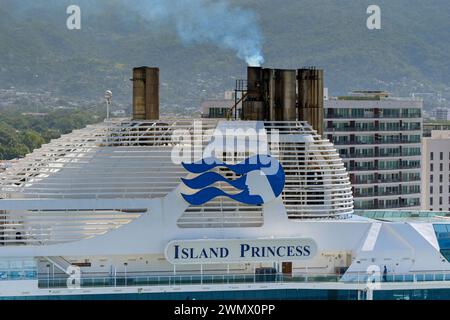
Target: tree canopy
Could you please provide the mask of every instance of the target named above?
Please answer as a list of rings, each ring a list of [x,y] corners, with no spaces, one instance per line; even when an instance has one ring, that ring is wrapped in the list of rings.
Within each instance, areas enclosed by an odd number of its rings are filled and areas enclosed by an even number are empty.
[[[99,121],[99,117],[94,113],[82,110],[56,110],[43,115],[22,114],[15,111],[6,111],[0,112],[0,160],[8,160],[24,156],[52,139],[58,138],[60,135],[69,133],[73,130],[82,128],[89,124]]]

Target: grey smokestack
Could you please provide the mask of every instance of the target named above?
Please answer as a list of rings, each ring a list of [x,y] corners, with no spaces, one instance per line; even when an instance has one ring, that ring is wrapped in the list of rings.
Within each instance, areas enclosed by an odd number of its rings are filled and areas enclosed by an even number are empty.
[[[138,67],[133,69],[133,120],[159,120],[159,68],[153,68],[143,66],[145,67]]]
[[[323,70],[311,68],[309,69],[298,69],[298,121],[306,121],[317,131],[319,135],[323,135],[324,100],[323,88]]]
[[[296,121],[296,70],[284,70],[276,69],[275,72],[275,77],[276,81],[275,86],[275,121]]]
[[[247,78],[248,82],[247,93],[242,105],[242,120],[290,121],[298,120],[307,122],[321,135],[323,135],[323,70],[312,68],[307,69],[291,70],[273,69],[257,67],[247,67]]]
[[[286,121],[295,121],[297,117],[296,112],[296,70],[289,70],[275,69],[256,67],[247,67],[247,94],[243,103],[242,120],[249,120]]]
[[[242,120],[265,120],[265,108],[263,99],[263,95],[262,68],[260,67],[247,67],[247,95],[242,108]]]

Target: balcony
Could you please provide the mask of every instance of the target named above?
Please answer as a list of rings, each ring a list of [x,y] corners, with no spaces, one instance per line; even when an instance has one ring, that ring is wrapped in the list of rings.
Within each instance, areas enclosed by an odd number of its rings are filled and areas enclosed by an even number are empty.
[[[348,171],[373,171],[378,170],[377,167],[373,166],[369,166],[365,167],[352,167],[348,168]]]
[[[333,141],[334,146],[335,145],[373,145],[394,144],[419,144],[421,140],[411,139],[397,139],[393,140],[381,140],[361,141],[352,140],[344,141]]]
[[[414,179],[382,179],[362,180],[357,180],[353,183],[351,184],[377,184],[396,183],[401,183],[416,182],[420,182],[421,180],[419,176],[418,178]]]
[[[420,206],[420,204],[418,203],[416,204],[400,204],[380,205],[373,205],[375,204],[369,205],[359,206],[355,205],[355,210],[372,210],[391,209],[408,208],[412,208]]]
[[[388,132],[399,131],[403,132],[414,131],[421,131],[421,127],[407,128],[383,128],[372,126],[374,127],[354,127],[348,126],[350,127],[338,128],[327,128],[325,129],[325,133],[346,132]]]
[[[396,191],[398,192],[392,191],[380,191],[378,192],[355,192],[354,195],[355,198],[368,197],[390,196],[412,195],[415,194],[419,195],[420,193],[420,191]]]
[[[419,169],[421,168],[420,164],[415,164],[413,165],[400,165],[389,167],[374,166],[354,167],[349,167],[348,170],[349,172],[360,171],[386,171],[395,170],[414,169]]]
[[[421,113],[388,114],[369,112],[349,114],[342,114],[330,113],[326,112],[324,116],[325,120],[332,119],[419,119],[423,117]]]
[[[387,158],[392,157],[396,158],[403,157],[422,156],[421,155],[420,153],[413,153],[406,152],[402,153],[380,153],[376,154],[376,153],[363,154],[359,153],[342,154],[338,155],[343,159],[362,158]]]

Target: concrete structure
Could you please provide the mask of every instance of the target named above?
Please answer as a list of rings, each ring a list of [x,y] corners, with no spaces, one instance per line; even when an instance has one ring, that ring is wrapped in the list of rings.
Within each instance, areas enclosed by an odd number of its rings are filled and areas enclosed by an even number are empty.
[[[434,130],[450,130],[450,121],[444,122],[436,122],[432,121],[426,122],[424,120],[423,127],[423,137],[431,137],[431,132]]]
[[[446,108],[438,108],[434,110],[434,118],[437,120],[448,120],[448,118],[449,110]]]
[[[201,114],[202,118],[227,118],[227,114],[229,110],[235,103],[234,96],[234,92],[230,93],[228,90],[224,95],[224,99],[206,100],[201,103]],[[238,111],[239,117],[240,115],[241,109],[239,106]]]
[[[422,100],[413,98],[390,98],[387,92],[365,91],[360,91],[348,97],[332,98],[325,100],[325,137],[334,143],[350,174],[350,178],[353,188],[356,209],[415,208],[420,208],[420,155],[422,128]]]
[[[425,210],[440,211],[445,211],[450,210],[450,130],[432,131],[431,137],[423,138],[422,143],[422,208]]]

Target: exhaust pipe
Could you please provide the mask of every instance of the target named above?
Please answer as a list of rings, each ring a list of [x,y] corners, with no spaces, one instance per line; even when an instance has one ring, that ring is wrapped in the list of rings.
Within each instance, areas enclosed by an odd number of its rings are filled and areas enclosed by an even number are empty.
[[[133,68],[133,78],[131,79],[133,82],[133,99],[132,104],[133,120],[159,120],[159,68],[153,68],[144,66],[142,67]]]

